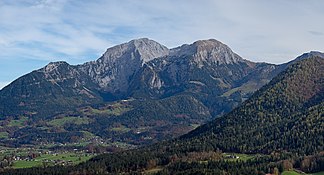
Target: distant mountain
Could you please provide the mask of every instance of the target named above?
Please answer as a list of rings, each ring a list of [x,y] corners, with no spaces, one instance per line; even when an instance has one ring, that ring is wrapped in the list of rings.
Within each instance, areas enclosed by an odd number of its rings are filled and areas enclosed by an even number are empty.
[[[288,169],[300,167],[306,171],[322,171],[324,143],[323,117],[324,113],[324,58],[311,55],[309,57],[295,62],[260,89],[241,105],[231,112],[208,123],[177,139],[163,142],[137,149],[101,155],[91,159],[87,162],[73,167],[50,167],[45,169],[37,168],[26,170],[17,170],[7,171],[7,174],[26,174],[30,172],[34,174],[54,173],[59,174],[93,174],[143,174],[147,173],[166,174],[265,174],[276,169],[281,172]],[[242,153],[255,153],[250,155],[251,159],[247,160],[241,159],[235,162],[222,153],[226,151],[227,155]]]
[[[65,62],[54,62],[19,78],[0,91],[0,125],[4,128],[0,130],[7,138],[2,138],[3,143],[18,144],[37,144],[41,139],[43,143],[62,142],[71,142],[71,138],[77,135],[77,139],[99,136],[101,139],[136,144],[144,144],[181,135],[209,120],[227,113],[240,104],[280,72],[285,69],[287,65],[276,65],[264,63],[255,63],[244,59],[237,55],[226,45],[213,39],[197,41],[190,45],[186,44],[176,48],[170,49],[150,39],[142,38],[109,48],[98,60],[89,62],[79,65],[70,65]],[[58,121],[61,121],[60,125],[52,125]],[[17,122],[21,125],[11,125]],[[59,139],[63,134],[65,139]],[[31,134],[25,137],[26,132]]]
[[[167,48],[151,40],[145,39],[138,39],[110,48],[96,61],[89,62],[82,65],[72,66],[65,62],[58,62],[50,63],[43,68],[32,72],[19,78],[9,85],[0,91],[0,113],[3,119],[7,116],[19,116],[21,115],[34,116],[38,118],[47,118],[61,112],[81,106],[101,103],[105,101],[112,101],[120,96],[124,96],[127,89],[129,78],[142,67],[144,63],[154,58],[166,55],[169,51]]]
[[[115,173],[136,173],[144,172],[148,169],[159,169],[159,174],[185,174],[190,173],[195,174],[199,173],[204,174],[209,172],[222,173],[231,172],[235,174],[265,174],[271,167],[278,166],[282,166],[282,159],[297,159],[301,156],[309,155],[318,153],[324,150],[324,131],[323,127],[324,103],[324,83],[323,79],[324,75],[324,57],[311,56],[295,63],[291,65],[266,85],[256,92],[253,96],[231,112],[208,123],[177,139],[156,144],[135,150],[97,156],[84,164],[77,166],[75,171],[97,172],[91,168],[97,165],[105,165],[100,167],[102,172]],[[248,161],[224,161],[220,152],[241,153],[248,153],[261,154]],[[295,162],[296,166],[303,167],[306,163],[311,161],[309,158],[301,163],[300,160]],[[318,162],[323,162],[323,154],[319,154]],[[317,167],[314,164],[313,168],[322,169],[324,167]]]
[[[104,53],[102,57],[95,61],[86,63],[78,67],[82,71],[89,75],[94,82],[99,85],[100,89],[104,92],[106,92],[114,96],[121,97],[125,96],[129,86],[130,79],[132,79],[132,76],[140,70],[144,64],[156,58],[167,56],[169,53],[169,49],[166,47],[152,40],[144,38],[143,39],[133,40],[127,43],[123,44],[110,48]],[[110,101],[114,99],[107,98]]]
[[[208,107],[213,116],[218,116],[228,112],[247,98],[256,90],[266,83],[270,81],[272,77],[276,75],[278,66],[264,63],[254,63],[243,59],[232,51],[229,47],[216,40],[195,41],[192,45],[184,45],[170,50],[170,56],[155,59],[147,63],[143,68],[135,77],[131,83],[130,90],[131,96],[138,97],[147,96],[157,98],[162,98],[178,94],[188,94],[196,98]]]
[[[0,91],[0,113],[2,117],[26,115],[43,118],[47,118],[59,113],[81,106],[134,97],[162,98],[180,93],[198,94],[198,99],[206,99],[204,103],[209,107],[213,115],[217,115],[228,112],[235,106],[240,103],[254,91],[270,80],[274,76],[271,72],[275,70],[276,65],[253,63],[243,59],[231,51],[229,47],[215,40],[198,41],[190,45],[184,45],[170,50],[157,42],[144,38],[131,41],[108,49],[98,60],[75,66],[70,65],[65,62],[58,62],[50,63],[42,69],[34,71],[21,77]],[[209,101],[216,96],[217,100]],[[226,101],[224,105],[219,103],[220,102]]]
[[[136,174],[151,170],[160,174],[264,174],[275,167],[283,168],[285,159],[299,167],[307,166],[317,170],[324,169],[318,166],[323,162],[324,138],[323,120],[324,110],[324,59],[323,54],[316,52],[307,53],[288,63],[280,65],[274,65],[263,63],[254,63],[243,59],[234,53],[225,45],[215,40],[198,41],[190,45],[184,45],[174,49],[165,50],[152,41],[145,39],[140,39],[123,45],[131,48],[135,42],[152,42],[157,45],[149,49],[160,48],[158,52],[148,52],[159,57],[147,59],[142,52],[136,58],[138,66],[127,65],[130,72],[124,74],[118,71],[105,75],[106,70],[100,73],[100,61],[87,63],[83,65],[71,66],[63,62],[51,63],[44,68],[22,77],[0,91],[3,116],[0,125],[0,132],[7,132],[8,138],[1,138],[2,143],[12,146],[19,146],[23,144],[37,144],[74,143],[83,144],[92,139],[100,142],[109,140],[109,144],[117,143],[117,147],[124,145],[146,144],[176,136],[196,128],[179,138],[150,145],[142,148],[101,155],[91,159],[87,162],[74,167],[49,167],[45,169],[35,168],[28,170],[17,170],[7,171],[7,174],[19,173],[48,174],[55,172],[55,174],[120,174]],[[226,160],[222,152],[254,154],[252,159],[240,161]],[[121,82],[127,82],[127,87],[119,89],[116,81],[109,77],[128,77],[127,80],[120,78]],[[124,70],[122,66],[113,65],[113,61],[106,64],[107,70]],[[124,51],[117,51],[118,58],[123,59]],[[198,127],[197,126],[214,117],[211,122]],[[316,154],[313,159],[299,157]],[[50,111],[49,115],[39,116],[43,111]],[[52,99],[67,100],[63,104]],[[124,56],[129,62],[133,57]],[[79,93],[86,87],[86,92]],[[40,103],[43,108],[36,108]],[[223,114],[233,109],[230,113]]]

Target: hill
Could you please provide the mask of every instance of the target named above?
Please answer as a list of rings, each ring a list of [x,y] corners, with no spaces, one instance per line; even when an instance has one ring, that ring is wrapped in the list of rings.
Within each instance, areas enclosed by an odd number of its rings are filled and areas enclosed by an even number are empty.
[[[292,65],[288,69],[281,73],[265,86],[258,91],[240,107],[234,110],[223,118],[219,118],[208,124],[200,127],[183,137],[183,139],[200,140],[207,140],[215,148],[219,148],[223,150],[235,152],[264,153],[269,153],[273,151],[282,150],[289,152],[295,152],[299,154],[308,154],[323,150],[323,137],[324,131],[322,127],[323,123],[324,97],[323,67],[324,59],[320,57],[311,57],[306,60],[298,62]]]

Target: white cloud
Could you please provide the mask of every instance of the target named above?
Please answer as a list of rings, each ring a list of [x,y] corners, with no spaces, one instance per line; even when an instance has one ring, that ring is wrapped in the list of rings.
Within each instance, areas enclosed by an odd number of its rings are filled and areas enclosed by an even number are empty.
[[[176,1],[168,0],[161,1],[143,0],[104,0],[88,1],[82,0],[78,1],[60,0],[21,0],[17,1],[0,1],[0,63],[12,59],[33,59],[53,61],[60,59],[64,59],[74,63],[80,63],[86,59],[91,60],[96,59],[109,47],[138,37],[149,37],[170,47],[174,47],[186,43],[190,43],[199,39],[215,38],[230,46],[236,52],[243,57],[256,61],[264,61],[278,63],[286,62],[302,53],[312,50],[322,50],[324,43],[324,23],[320,22],[324,19],[324,2],[319,0],[300,1],[290,0],[284,1],[248,0],[244,1],[236,0],[219,1],[209,0],[198,1],[194,0],[180,0]],[[0,81],[5,78],[0,77]]]

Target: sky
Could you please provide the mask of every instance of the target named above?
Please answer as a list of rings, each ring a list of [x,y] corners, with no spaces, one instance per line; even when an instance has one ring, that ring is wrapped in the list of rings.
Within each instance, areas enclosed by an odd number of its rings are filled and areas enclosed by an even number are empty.
[[[71,64],[79,64],[99,58],[107,48],[138,38],[150,38],[170,48],[176,47],[186,43],[189,44],[197,40],[214,38],[226,44],[235,52],[244,58],[252,61],[273,63],[277,64],[286,62],[295,58],[303,53],[311,51],[324,51],[324,0],[202,0],[72,0],[0,0],[0,89],[17,78],[36,69],[40,68],[52,61],[64,60]]]

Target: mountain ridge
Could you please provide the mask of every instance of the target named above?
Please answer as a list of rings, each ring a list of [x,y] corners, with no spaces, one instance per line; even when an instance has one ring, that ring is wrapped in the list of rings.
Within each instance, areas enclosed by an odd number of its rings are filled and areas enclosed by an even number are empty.
[[[324,150],[323,131],[324,99],[322,95],[324,86],[323,81],[319,81],[324,75],[324,71],[323,67],[324,59],[320,57],[312,56],[289,66],[286,70],[282,72],[266,85],[260,89],[248,100],[231,112],[208,123],[177,139],[163,142],[138,149],[118,153],[102,155],[92,159],[85,164],[78,166],[78,170],[88,170],[90,173],[92,170],[86,168],[96,164],[102,164],[109,165],[103,169],[110,173],[124,173],[145,172],[153,167],[147,167],[145,163],[155,159],[154,168],[159,167],[161,174],[183,174],[191,173],[195,174],[199,173],[203,174],[215,168],[221,170],[216,174],[230,172],[234,169],[242,169],[236,174],[265,174],[270,168],[283,166],[284,162],[291,161],[291,166],[306,168],[305,164],[309,159],[300,160],[300,156],[311,155],[319,153]],[[312,87],[313,91],[319,88],[322,90],[317,90],[315,95],[320,97],[311,105],[304,104],[312,98],[302,98],[298,100],[294,99],[294,95],[301,96],[308,93],[301,94],[297,91],[290,92],[289,85],[294,84],[294,81],[301,81],[295,88],[303,90],[303,86],[310,82],[314,82],[316,86]],[[216,154],[220,154],[224,151],[226,155],[241,153],[247,153],[255,158],[248,160],[241,160],[240,157],[234,156],[237,160],[233,161],[227,156],[214,160],[212,157],[202,158],[205,154],[211,155]],[[237,166],[229,167],[231,162],[236,162]],[[318,171],[323,167],[313,167]],[[222,163],[226,163],[226,167],[221,167]],[[324,156],[319,156],[320,162]],[[244,169],[247,167],[253,167],[253,169]],[[284,166],[281,171],[287,170]],[[243,162],[247,164],[242,167]],[[190,155],[194,156],[189,159]]]
[[[295,119],[290,117],[296,117],[304,118],[303,114],[313,110],[312,106],[322,113],[324,108],[323,100],[324,86],[322,78],[324,75],[323,67],[324,57],[314,56],[312,55],[307,58],[298,61],[288,67],[288,69],[282,72],[266,85],[260,89],[247,101],[242,104],[242,106],[237,108],[228,114],[227,117],[233,120],[225,120],[217,119],[212,122],[202,126],[196,130],[182,137],[185,138],[196,137],[194,133],[199,133],[200,136],[207,135],[214,137],[213,132],[216,136],[218,132],[223,132],[216,128],[220,128],[227,124],[228,129],[225,131],[232,132],[228,135],[235,135],[245,129],[247,130],[254,127],[248,128],[244,125],[250,125],[261,120],[267,120],[262,123],[270,123],[270,121],[276,121],[276,119],[269,120],[267,117],[282,118],[284,121],[286,117],[292,120],[292,126]],[[228,151],[233,151],[244,152],[247,150],[253,150],[256,145],[249,145],[247,140],[244,141],[246,142],[237,144],[237,150],[229,150],[234,148],[228,147]],[[228,124],[234,120],[242,121],[235,125],[241,125],[239,130],[231,130],[230,127],[236,127]],[[260,125],[259,133],[266,133],[266,128]],[[254,111],[259,111],[253,116],[250,111],[245,108],[250,108]],[[246,135],[244,138],[251,137],[255,137],[256,131],[255,133]],[[266,147],[261,149],[272,150],[277,148]],[[283,135],[279,135],[275,138],[279,139]],[[240,140],[233,139],[232,143]],[[273,93],[275,93],[276,97],[273,97]],[[288,132],[286,127],[284,132]],[[323,144],[322,146],[319,150],[323,149]],[[312,99],[316,96],[319,98]],[[311,105],[307,104],[311,101]],[[314,139],[313,143],[318,139]],[[318,132],[319,138],[321,136]],[[292,147],[288,151],[293,149]]]
[[[136,149],[100,155],[93,158],[86,162],[73,167],[58,167],[36,168],[29,170],[34,173],[49,172],[77,174],[81,172],[87,174],[143,174],[153,171],[157,174],[263,174],[277,170],[277,172],[290,171],[295,167],[309,173],[322,171],[324,140],[323,116],[324,112],[324,80],[324,58],[316,56],[311,56],[306,59],[301,60],[289,65],[287,69],[280,73],[242,104],[231,112],[210,122],[179,138],[162,142]],[[10,170],[5,173],[23,173],[23,170]],[[310,85],[310,92],[304,89],[304,85]]]
[[[44,67],[21,77],[0,91],[0,123],[11,119],[18,120],[26,117],[33,133],[44,133],[53,131],[50,123],[63,117],[73,120],[77,117],[82,118],[87,124],[72,126],[70,122],[62,125],[58,131],[66,133],[85,130],[89,131],[95,135],[107,140],[117,140],[133,144],[145,144],[174,137],[185,133],[204,123],[212,118],[216,118],[227,113],[250,97],[252,93],[268,82],[281,71],[285,69],[288,65],[278,65],[263,63],[256,63],[243,59],[235,53],[226,45],[213,39],[197,41],[189,45],[183,45],[177,48],[170,49],[150,39],[142,38],[109,48],[101,57],[96,60],[77,65],[71,65],[63,61],[50,63]],[[36,140],[25,140],[19,136],[25,128],[14,127],[6,130],[9,136],[15,136],[17,143],[36,143]],[[44,132],[39,132],[38,126],[46,125]],[[141,134],[137,134],[139,126],[146,129],[141,130]],[[44,142],[54,140],[45,136]],[[153,139],[142,141],[141,137]],[[173,104],[168,109],[164,104]],[[182,105],[175,105],[175,102],[181,102]],[[164,110],[164,114],[156,112]],[[122,132],[116,132],[116,127]],[[168,128],[173,128],[170,134]],[[182,109],[188,109],[187,113]],[[174,127],[175,123],[179,127]],[[195,111],[191,109],[200,109]]]

